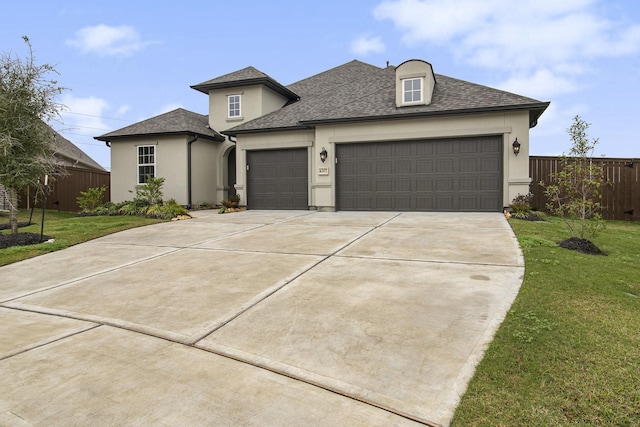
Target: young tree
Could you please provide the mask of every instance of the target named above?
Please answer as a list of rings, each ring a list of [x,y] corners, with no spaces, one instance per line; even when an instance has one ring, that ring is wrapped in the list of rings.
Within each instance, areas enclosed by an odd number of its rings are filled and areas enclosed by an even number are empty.
[[[62,106],[55,101],[63,89],[53,80],[46,78],[51,73],[56,73],[54,67],[48,64],[37,65],[31,44],[27,36],[22,37],[28,48],[28,56],[22,59],[9,53],[3,53],[0,59],[0,184],[4,185],[9,201],[11,232],[15,235],[18,231],[17,213],[19,192],[28,187],[43,190],[43,176],[55,174],[56,170],[54,157],[55,143],[50,129],[45,123],[58,115]]]
[[[571,236],[586,239],[594,237],[603,229],[605,224],[600,214],[601,208],[601,186],[606,183],[602,166],[592,161],[591,156],[599,140],[595,139],[589,140],[586,132],[590,125],[577,116],[573,119],[573,125],[567,130],[573,143],[568,156],[562,156],[558,172],[553,173],[551,177],[553,182],[548,184],[541,183],[548,201],[546,207],[553,214],[562,218],[570,230]]]

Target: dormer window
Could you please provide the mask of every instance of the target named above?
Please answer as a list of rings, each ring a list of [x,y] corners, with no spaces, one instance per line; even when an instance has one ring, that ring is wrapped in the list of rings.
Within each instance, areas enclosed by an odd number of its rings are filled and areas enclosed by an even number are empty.
[[[413,78],[409,79],[402,79],[403,91],[403,103],[419,103],[423,102],[423,78]]]
[[[241,118],[241,95],[228,95],[228,118]]]

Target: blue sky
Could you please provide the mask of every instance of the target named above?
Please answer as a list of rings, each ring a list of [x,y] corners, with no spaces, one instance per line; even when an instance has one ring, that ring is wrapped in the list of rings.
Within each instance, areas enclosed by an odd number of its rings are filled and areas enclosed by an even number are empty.
[[[24,57],[27,51],[20,37],[26,34],[32,42],[38,63],[52,63],[60,74],[57,79],[67,90],[59,101],[67,107],[60,122],[52,125],[107,169],[110,165],[108,148],[93,137],[179,107],[207,114],[207,97],[188,86],[252,65],[286,85],[355,59],[382,67],[389,61],[393,66],[413,57],[429,61],[437,73],[529,96],[552,104],[531,133],[532,155],[554,155],[569,151],[570,141],[566,131],[576,114],[591,124],[588,136],[600,139],[594,156],[640,158],[640,121],[638,103],[640,90],[640,3],[636,0],[482,0],[263,1],[119,1],[54,1],[3,1],[0,51]]]

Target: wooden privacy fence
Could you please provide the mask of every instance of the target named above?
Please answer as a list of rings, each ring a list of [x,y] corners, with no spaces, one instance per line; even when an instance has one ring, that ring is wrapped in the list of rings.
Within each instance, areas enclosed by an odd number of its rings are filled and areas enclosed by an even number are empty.
[[[601,188],[602,198],[601,203],[604,208],[602,212],[604,219],[636,221],[640,220],[640,159],[608,158],[592,158],[591,162],[602,165],[608,184]],[[551,175],[559,170],[561,162],[560,157],[530,156],[529,162],[530,166],[530,175],[532,179],[530,190],[533,195],[532,207],[544,211],[547,201],[544,195],[544,190],[539,184],[541,180],[547,183],[552,182]]]
[[[49,192],[47,196],[46,208],[62,211],[75,212],[80,211],[76,198],[79,196],[81,191],[85,191],[90,188],[106,186],[107,190],[103,200],[104,203],[110,200],[110,193],[109,189],[110,181],[110,172],[77,168],[73,167],[66,167],[67,175],[62,177],[57,177],[55,181],[49,185]],[[32,208],[34,201],[34,195],[33,190],[20,195],[20,208],[27,209]],[[37,197],[36,206],[41,207],[42,195],[38,194]]]

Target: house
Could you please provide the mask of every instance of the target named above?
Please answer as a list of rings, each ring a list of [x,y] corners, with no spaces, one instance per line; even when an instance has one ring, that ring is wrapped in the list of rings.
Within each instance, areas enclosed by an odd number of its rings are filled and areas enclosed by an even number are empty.
[[[528,168],[529,132],[549,103],[437,74],[430,63],[420,60],[409,60],[397,66],[378,67],[355,60],[287,86],[283,85],[257,69],[250,67],[191,86],[209,97],[209,115],[205,116],[179,109],[98,137],[112,147],[112,200],[118,201],[128,197],[128,190],[144,183],[146,173],[165,178],[165,195],[187,205],[197,202],[222,200],[235,190],[249,209],[388,210],[449,211],[500,211],[518,194],[528,193],[530,181]]]
[[[98,163],[73,143],[51,128],[50,129],[53,135],[55,150],[54,156],[57,165],[68,168],[71,167],[75,168],[93,170],[102,172],[106,172],[105,168]]]
[[[109,186],[110,174],[98,163],[77,146],[50,127],[46,125],[52,136],[54,149],[53,157],[57,167],[64,170],[64,174],[57,176],[49,182],[46,208],[64,211],[78,211],[79,207],[76,200],[81,192],[93,187]],[[27,189],[19,196],[19,207],[23,209],[30,209],[34,203],[34,198],[36,196],[38,205],[42,199],[41,194],[34,193],[33,189]],[[0,185],[0,209],[3,208],[4,191]],[[105,195],[104,202],[110,199]]]

